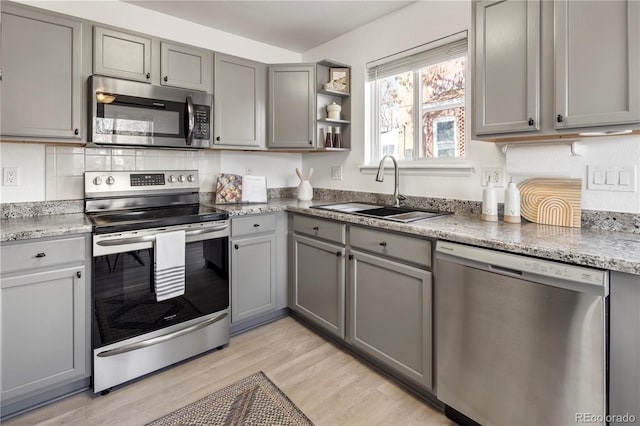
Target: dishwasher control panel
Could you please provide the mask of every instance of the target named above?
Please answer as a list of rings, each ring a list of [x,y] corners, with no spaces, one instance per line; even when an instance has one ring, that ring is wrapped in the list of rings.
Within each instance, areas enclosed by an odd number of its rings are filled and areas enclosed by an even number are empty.
[[[532,274],[573,282],[605,287],[608,283],[608,272],[606,271],[574,265],[569,265],[556,262],[482,248],[447,242],[437,241],[436,252],[465,261],[476,262],[485,265],[486,269],[494,272],[517,277]]]

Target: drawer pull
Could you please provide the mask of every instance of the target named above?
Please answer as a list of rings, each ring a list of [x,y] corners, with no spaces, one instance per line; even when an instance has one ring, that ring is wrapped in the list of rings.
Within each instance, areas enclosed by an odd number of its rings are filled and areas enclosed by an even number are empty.
[[[353,260],[354,256],[353,255],[349,255],[348,258],[349,260]]]
[[[260,227],[260,224],[256,224],[258,223],[252,225],[257,228],[258,227]]]
[[[315,231],[318,231],[319,229],[319,227],[318,226],[314,226],[312,229]]]
[[[387,242],[383,241],[384,242],[380,242],[379,245],[383,247],[386,247],[387,246]]]
[[[234,247],[237,251],[239,249],[239,245],[237,244],[235,244]]]
[[[342,255],[341,251],[337,251],[336,254],[337,257],[341,257]]]
[[[41,258],[46,257],[46,253],[42,252],[41,252],[35,255],[37,256],[34,257],[38,258]]]
[[[77,271],[76,274],[77,278],[81,278],[82,276],[82,275],[81,271]]]

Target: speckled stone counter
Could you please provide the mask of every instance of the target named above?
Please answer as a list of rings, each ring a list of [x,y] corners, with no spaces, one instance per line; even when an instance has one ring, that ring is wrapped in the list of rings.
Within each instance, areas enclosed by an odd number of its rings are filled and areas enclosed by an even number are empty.
[[[466,213],[440,217],[434,219],[406,224],[336,212],[310,208],[314,205],[329,204],[326,200],[303,202],[287,199],[275,199],[266,204],[224,205],[216,205],[216,207],[228,211],[231,217],[241,215],[258,214],[285,210],[355,224],[467,244],[563,262],[636,274],[640,274],[640,235],[633,233],[613,232],[595,229],[568,228],[531,223],[524,221],[520,224],[506,224],[502,221],[496,222],[481,222],[479,215]],[[332,199],[329,203],[353,201],[347,200]]]
[[[69,214],[59,214],[30,217],[20,217],[0,220],[0,241],[24,240],[28,239],[91,232],[93,227],[90,222],[83,213],[73,213]]]
[[[326,200],[300,202],[294,199],[272,199],[267,204],[215,205],[220,209],[229,212],[230,217],[288,210],[289,211],[394,231],[457,242],[558,261],[636,274],[640,274],[640,235],[636,233],[615,232],[593,229],[567,228],[529,223],[513,224],[482,222],[477,214],[464,213],[406,224],[311,208],[315,204],[327,204]],[[25,239],[85,232],[91,232],[91,224],[82,213],[8,219],[0,220],[1,241]],[[331,202],[344,202],[353,200],[332,199]]]

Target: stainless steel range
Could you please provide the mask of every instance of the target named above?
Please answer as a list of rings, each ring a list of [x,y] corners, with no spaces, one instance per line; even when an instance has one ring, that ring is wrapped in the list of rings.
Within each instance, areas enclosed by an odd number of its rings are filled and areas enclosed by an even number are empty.
[[[228,213],[199,204],[199,180],[197,171],[180,171],[110,172],[85,172],[85,211],[93,224],[93,327],[92,331],[93,363],[93,391],[99,392],[214,348],[220,348],[229,343],[229,310]]]

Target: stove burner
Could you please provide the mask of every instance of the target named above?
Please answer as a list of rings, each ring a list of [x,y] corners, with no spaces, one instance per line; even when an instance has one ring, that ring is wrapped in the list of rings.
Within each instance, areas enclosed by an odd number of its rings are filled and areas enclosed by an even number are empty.
[[[118,232],[185,224],[195,223],[228,219],[228,213],[215,208],[197,204],[192,205],[128,210],[124,210],[97,212],[87,213],[94,226],[94,234],[100,234]]]

